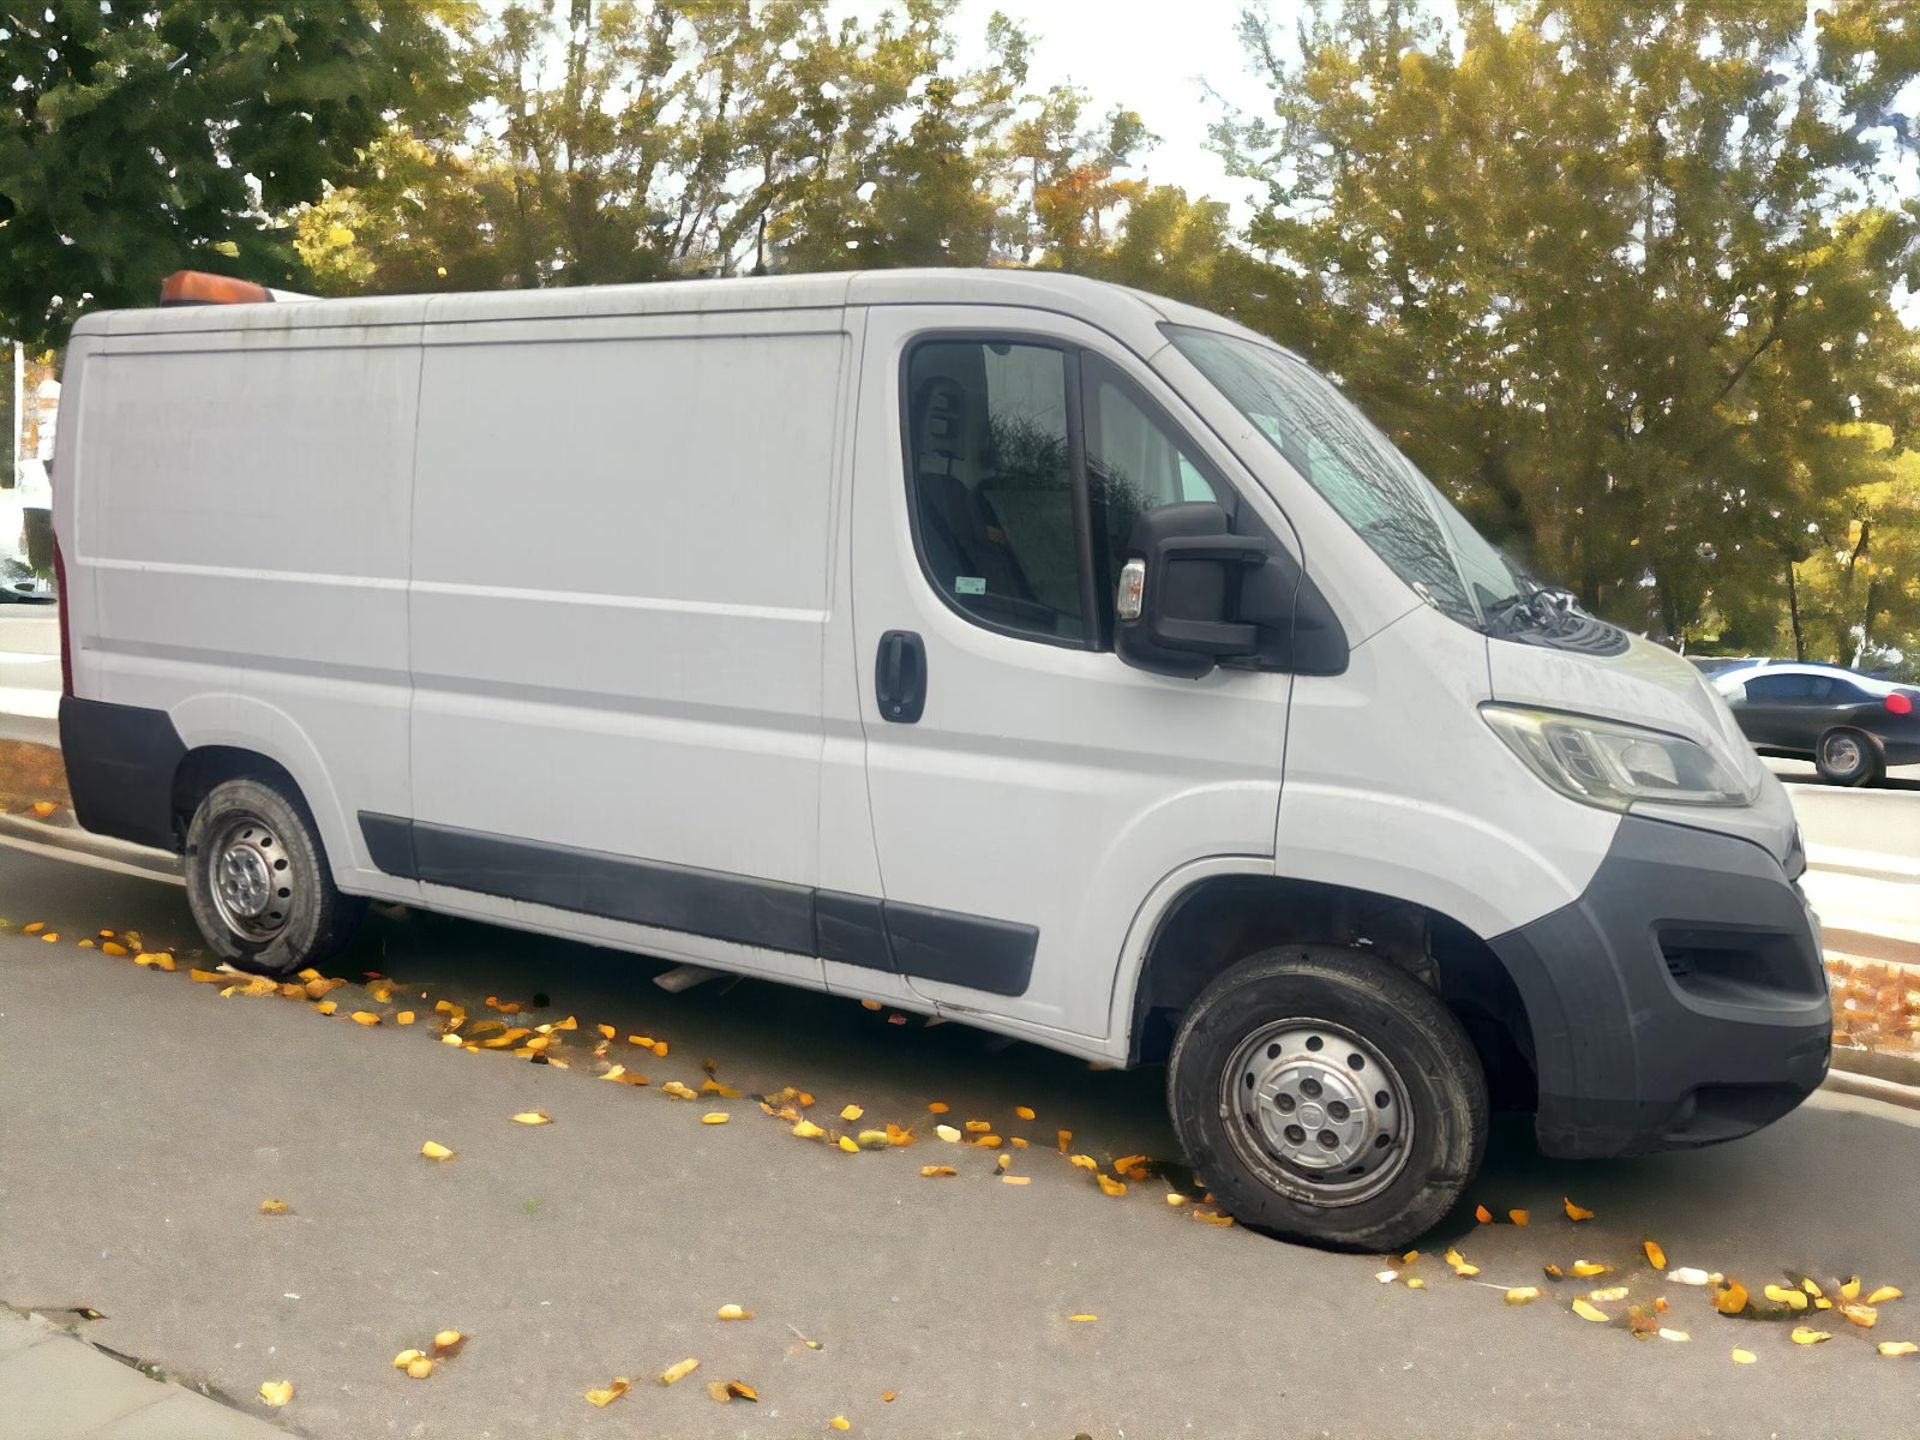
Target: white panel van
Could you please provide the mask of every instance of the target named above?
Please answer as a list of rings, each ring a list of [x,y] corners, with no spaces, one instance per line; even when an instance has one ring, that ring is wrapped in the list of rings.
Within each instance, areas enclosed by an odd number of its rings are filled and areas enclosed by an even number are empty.
[[[1153,296],[1057,275],[954,270],[716,281],[543,292],[183,307],[88,316],[73,333],[55,487],[68,679],[61,730],[78,818],[92,830],[177,850],[208,946],[235,965],[277,975],[325,960],[373,897],[891,1003],[1117,1064],[1165,1063],[1172,1114],[1188,1156],[1235,1215],[1275,1233],[1343,1247],[1399,1247],[1454,1206],[1480,1163],[1490,1103],[1529,1108],[1548,1155],[1623,1155],[1730,1139],[1787,1114],[1825,1075],[1831,1012],[1791,809],[1714,694],[1680,658],[1583,613],[1509,565],[1343,396],[1300,359],[1228,320]]]

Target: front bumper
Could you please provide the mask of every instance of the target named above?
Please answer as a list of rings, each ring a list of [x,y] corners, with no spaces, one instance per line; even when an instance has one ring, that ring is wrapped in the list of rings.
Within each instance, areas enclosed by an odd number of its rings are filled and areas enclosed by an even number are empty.
[[[1823,1081],[1830,1051],[1831,1005],[1814,916],[1776,859],[1758,845],[1729,836],[1628,815],[1581,899],[1491,942],[1521,992],[1531,1026],[1539,1088],[1537,1131],[1542,1152],[1561,1157],[1618,1156],[1711,1144],[1750,1133],[1790,1112]]]

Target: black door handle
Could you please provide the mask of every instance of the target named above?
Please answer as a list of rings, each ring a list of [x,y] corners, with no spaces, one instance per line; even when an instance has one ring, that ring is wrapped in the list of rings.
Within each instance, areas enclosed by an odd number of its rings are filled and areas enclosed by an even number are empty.
[[[880,640],[876,664],[875,693],[882,719],[897,723],[915,723],[922,716],[926,695],[926,663],[924,642],[916,632],[894,630],[885,632]]]

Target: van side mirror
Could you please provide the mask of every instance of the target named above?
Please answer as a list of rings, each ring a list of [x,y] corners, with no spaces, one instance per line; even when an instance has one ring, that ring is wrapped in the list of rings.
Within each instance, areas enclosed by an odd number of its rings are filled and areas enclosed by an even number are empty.
[[[1139,515],[1128,538],[1116,599],[1115,651],[1125,663],[1157,673],[1196,679],[1209,673],[1219,659],[1257,654],[1261,646],[1258,626],[1239,620],[1242,578],[1269,561],[1269,543],[1261,537],[1232,534],[1225,510],[1210,501],[1162,506]]]

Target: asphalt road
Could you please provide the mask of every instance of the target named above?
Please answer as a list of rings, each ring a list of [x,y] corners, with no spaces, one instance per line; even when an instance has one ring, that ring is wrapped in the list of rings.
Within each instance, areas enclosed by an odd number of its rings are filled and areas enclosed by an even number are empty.
[[[421,1022],[364,1029],[345,1018],[369,998],[348,986],[332,1019],[297,1001],[236,996],[73,944],[99,927],[139,929],[148,948],[195,943],[180,890],[0,850],[0,1300],[101,1310],[90,1337],[245,1402],[267,1378],[297,1387],[278,1422],[316,1440],[380,1437],[825,1436],[835,1415],[868,1436],[1166,1436],[1913,1435],[1920,1358],[1882,1359],[1870,1341],[1919,1337],[1920,1235],[1911,1221],[1920,1160],[1912,1113],[1824,1096],[1763,1135],[1708,1152],[1578,1166],[1540,1160],[1521,1126],[1503,1126],[1474,1200],[1531,1210],[1531,1225],[1480,1227],[1465,1213],[1420,1247],[1425,1291],[1375,1282],[1379,1257],[1329,1255],[1194,1222],[1156,1177],[1110,1199],[1053,1149],[1056,1128],[1093,1157],[1172,1153],[1155,1073],[1099,1072],[1043,1051],[749,981],[664,995],[637,958],[430,917],[379,919],[335,973],[399,975]],[[1871,1333],[1830,1318],[1831,1343],[1797,1347],[1784,1326],[1716,1317],[1704,1292],[1659,1281],[1639,1256],[1650,1235],[1676,1264],[1731,1272],[1754,1288],[1790,1270],[1906,1286]],[[745,1091],[806,1087],[825,1126],[850,1102],[922,1135],[911,1149],[852,1155],[795,1138],[747,1099],[675,1102],[659,1086],[702,1081],[702,1057]],[[538,1019],[578,1018],[567,1070],[435,1043],[432,1000],[532,999],[551,997]],[[1609,1327],[1570,1313],[1573,1293],[1622,1280],[1642,1302],[1663,1294],[1691,1344],[1633,1340],[1615,1302]],[[925,1107],[934,1100],[1035,1143],[1012,1158],[1028,1187],[999,1184],[992,1152],[940,1143]],[[666,1059],[614,1046],[653,1079],[643,1090],[593,1078],[597,1024],[669,1041]],[[424,1382],[405,1379],[388,1362],[444,1327],[469,1333],[467,1349]],[[1450,1239],[1497,1285],[1540,1284],[1547,1298],[1519,1308],[1436,1259]],[[1582,1258],[1616,1264],[1619,1274],[1555,1287],[1539,1266]],[[719,1408],[703,1391],[707,1379],[745,1380],[763,1398]],[[582,1398],[618,1374],[637,1384],[604,1412]],[[689,1356],[701,1369],[670,1390],[647,1378]],[[1565,1194],[1598,1213],[1577,1227],[1560,1210]],[[20,934],[29,920],[58,927],[58,944]],[[418,1153],[430,1138],[458,1152],[438,1165]],[[729,1302],[757,1312],[743,1324],[713,1318]],[[532,1108],[554,1119],[535,1129],[508,1120]],[[929,1163],[953,1163],[958,1178],[922,1179]]]

